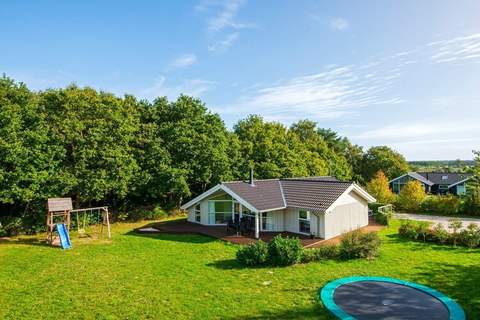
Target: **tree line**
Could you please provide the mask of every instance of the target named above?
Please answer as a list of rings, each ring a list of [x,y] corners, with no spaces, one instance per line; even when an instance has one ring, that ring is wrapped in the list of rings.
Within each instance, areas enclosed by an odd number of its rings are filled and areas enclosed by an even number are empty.
[[[3,226],[13,222],[25,230],[33,232],[43,227],[46,199],[50,197],[71,197],[76,207],[92,206],[97,204],[108,205],[116,212],[142,206],[160,205],[164,208],[173,208],[221,181],[247,179],[250,167],[254,168],[256,178],[269,178],[322,175],[332,175],[342,180],[354,180],[363,185],[380,169],[391,179],[408,171],[408,165],[403,156],[383,145],[366,150],[331,130],[323,128],[312,120],[301,120],[288,127],[280,123],[267,121],[257,115],[251,115],[237,122],[229,131],[220,116],[209,111],[199,99],[182,95],[173,102],[162,96],[151,102],[128,95],[118,97],[111,93],[74,85],[63,88],[32,91],[24,84],[3,76],[0,80],[0,222]]]

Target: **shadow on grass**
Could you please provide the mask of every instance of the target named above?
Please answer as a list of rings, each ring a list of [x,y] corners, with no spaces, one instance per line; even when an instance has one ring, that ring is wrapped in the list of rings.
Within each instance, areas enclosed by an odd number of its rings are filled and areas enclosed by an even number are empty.
[[[0,238],[0,245],[17,245],[15,244],[34,246],[48,247],[55,248],[47,243],[45,239],[31,238]]]
[[[480,264],[468,265],[456,263],[453,261],[450,263],[431,263],[415,268],[420,271],[414,275],[414,280],[432,287],[446,294],[457,301],[464,309],[467,315],[467,319],[480,319]],[[473,253],[478,255],[478,260],[480,260],[480,253]]]
[[[219,260],[209,263],[205,264],[207,265],[205,266],[212,267],[223,270],[242,269],[246,269],[250,268],[241,264],[235,259],[226,259],[224,260]]]
[[[390,234],[386,236],[389,240],[390,243],[407,244],[414,250],[420,250],[425,249],[426,245],[430,249],[438,251],[445,251],[454,254],[462,254],[469,251],[470,249],[462,245],[458,245],[455,247],[451,244],[444,244],[428,241],[425,242],[421,239],[414,240],[402,237],[398,234]]]
[[[170,241],[177,242],[188,243],[201,244],[213,242],[218,240],[218,239],[211,237],[203,235],[191,233],[174,234],[168,233],[155,232],[149,233],[142,233],[135,231],[129,231],[124,235],[139,237],[148,238],[156,240]]]
[[[315,304],[309,307],[299,307],[294,309],[274,311],[264,311],[259,314],[251,315],[244,315],[228,317],[228,316],[223,319],[238,320],[249,320],[272,319],[336,319],[328,313],[322,306],[318,301]]]

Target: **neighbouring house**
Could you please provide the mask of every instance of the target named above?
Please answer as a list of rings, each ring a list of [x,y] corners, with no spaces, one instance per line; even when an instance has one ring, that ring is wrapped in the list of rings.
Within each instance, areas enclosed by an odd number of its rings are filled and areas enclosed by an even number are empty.
[[[398,194],[406,183],[413,180],[419,181],[424,186],[427,193],[436,194],[443,194],[466,195],[466,182],[472,178],[473,174],[460,173],[430,172],[409,172],[394,179],[389,182],[390,187],[393,192]]]
[[[259,238],[261,232],[288,232],[326,239],[332,238],[346,232],[368,225],[368,203],[376,200],[355,183],[339,181],[332,177],[316,177],[254,180],[251,172],[249,181],[237,181],[220,183],[192,200],[184,204],[181,208],[188,211],[188,221],[199,224],[213,226],[246,223],[250,222],[255,238]]]

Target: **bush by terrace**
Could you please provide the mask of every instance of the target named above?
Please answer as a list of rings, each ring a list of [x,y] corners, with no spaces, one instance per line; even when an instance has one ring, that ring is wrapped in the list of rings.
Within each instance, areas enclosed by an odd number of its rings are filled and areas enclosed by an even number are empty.
[[[263,265],[280,266],[286,266],[298,263],[306,263],[314,261],[319,261],[331,259],[349,259],[362,258],[373,259],[378,255],[380,246],[380,240],[377,234],[373,232],[369,233],[363,233],[357,230],[345,234],[342,238],[340,245],[325,245],[318,248],[308,249],[304,249],[298,238],[283,237],[280,235],[275,236],[269,244],[260,241],[241,247],[237,252],[236,256],[239,263],[248,266],[259,266]]]
[[[442,224],[438,224],[431,228],[429,224],[425,222],[420,222],[408,220],[403,220],[401,225],[398,230],[400,236],[413,240],[417,240],[425,242],[431,242],[441,244],[446,244],[455,246],[459,245],[466,246],[470,248],[476,248],[480,247],[480,228],[477,224],[471,223],[465,228],[463,228],[463,223],[457,219],[449,220],[448,231]]]

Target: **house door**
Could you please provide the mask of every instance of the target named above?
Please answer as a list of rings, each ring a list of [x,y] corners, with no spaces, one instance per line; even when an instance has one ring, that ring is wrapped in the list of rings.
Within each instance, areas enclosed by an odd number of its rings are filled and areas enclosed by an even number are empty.
[[[273,213],[271,212],[265,212],[261,213],[261,230],[264,231],[274,231],[273,218]]]

